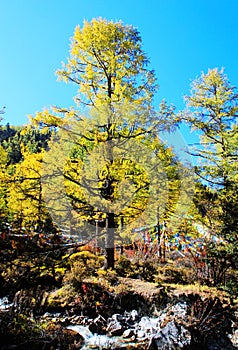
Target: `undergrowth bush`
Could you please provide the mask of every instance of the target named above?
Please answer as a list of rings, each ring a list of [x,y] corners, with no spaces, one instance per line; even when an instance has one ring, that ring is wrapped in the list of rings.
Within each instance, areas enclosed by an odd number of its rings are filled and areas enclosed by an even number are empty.
[[[186,269],[181,267],[177,267],[172,265],[162,265],[164,266],[159,266],[157,270],[157,274],[155,280],[156,282],[163,283],[183,284],[185,284],[189,283],[189,271]]]
[[[76,289],[80,288],[82,282],[85,278],[90,276],[91,274],[91,270],[87,268],[87,266],[81,261],[77,261],[75,262],[74,262],[69,271],[67,271],[63,279],[63,283],[64,285],[69,284],[73,286]]]
[[[103,269],[99,269],[97,272],[97,281],[100,285],[106,289],[110,290],[110,288],[118,284],[118,279],[117,272],[111,269],[105,270]]]
[[[74,289],[69,283],[61,288],[56,290],[56,291],[50,293],[47,299],[47,309],[50,311],[58,310],[59,309],[63,309],[68,306],[71,302],[75,300],[76,294]]]
[[[0,314],[0,337],[2,341],[1,344],[2,346],[3,339],[6,338],[6,339],[17,338],[21,337],[23,339],[27,339],[40,336],[42,331],[41,329],[35,320],[30,318],[23,314],[19,313],[15,314],[11,313],[6,313],[8,314]],[[11,327],[8,326],[11,325]]]
[[[154,282],[155,280],[155,276],[157,272],[157,265],[155,261],[153,260],[140,261],[138,260],[132,261],[125,257],[126,256],[121,255],[116,263],[115,268],[119,276],[131,278],[139,279],[150,282]]]
[[[83,252],[79,252],[72,254],[69,258],[70,268],[65,274],[63,280],[63,284],[70,284],[76,289],[80,288],[81,284],[85,278],[87,278],[91,276],[97,276],[97,271],[102,265],[104,258],[100,256],[95,255],[90,252],[86,251],[81,251]]]
[[[237,270],[230,270],[227,274],[224,283],[220,285],[219,289],[223,290],[228,293],[231,297],[237,299],[238,297],[238,274]]]

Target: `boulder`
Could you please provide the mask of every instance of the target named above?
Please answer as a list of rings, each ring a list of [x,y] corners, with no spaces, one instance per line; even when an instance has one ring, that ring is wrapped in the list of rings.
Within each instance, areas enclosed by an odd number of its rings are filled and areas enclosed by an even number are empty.
[[[191,335],[189,331],[182,326],[175,323],[175,321],[171,321],[159,332],[153,336],[150,340],[148,348],[148,350],[160,349],[173,350],[184,349],[188,347],[186,346],[189,346],[191,342]]]
[[[125,329],[118,321],[113,320],[111,321],[110,321],[108,325],[106,330],[110,334],[114,336],[121,336],[123,333]]]

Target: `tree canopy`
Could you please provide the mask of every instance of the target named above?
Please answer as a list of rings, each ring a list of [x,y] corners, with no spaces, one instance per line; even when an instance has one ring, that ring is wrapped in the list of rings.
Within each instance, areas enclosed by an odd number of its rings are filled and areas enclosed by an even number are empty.
[[[157,135],[159,131],[174,129],[178,120],[175,115],[173,107],[162,101],[157,112],[153,106],[153,97],[157,89],[156,80],[153,70],[149,69],[149,59],[142,49],[142,43],[138,30],[131,26],[124,25],[120,21],[116,23],[100,19],[89,22],[85,22],[83,28],[77,27],[71,42],[70,57],[62,69],[57,71],[59,78],[76,84],[78,90],[75,99],[78,109],[57,107],[52,111],[46,111],[38,114],[34,120],[46,126],[56,125],[63,130],[66,139],[66,132],[70,133],[70,142],[74,144],[77,155],[71,162],[71,168],[64,172],[65,179],[71,182],[71,186],[77,186],[88,191],[87,196],[79,199],[81,214],[83,207],[86,212],[82,215],[90,221],[98,215],[105,218],[107,242],[111,263],[107,263],[108,267],[113,267],[114,231],[119,225],[117,218],[122,216],[122,212],[118,212],[119,183],[124,183],[124,197],[135,195],[141,206],[140,210],[136,209],[134,201],[130,204],[135,208],[130,212],[144,212],[152,183],[148,179],[148,173],[159,180],[159,171],[165,172],[158,156]],[[125,180],[130,178],[133,184],[126,192]],[[77,192],[75,188],[70,194],[74,193],[73,202],[77,202],[75,196]],[[61,137],[60,148],[67,144]],[[94,200],[93,204],[85,203],[89,198]],[[157,185],[163,187],[163,178]],[[84,177],[78,174],[84,170]],[[90,171],[85,170],[88,163]],[[96,203],[96,197],[100,202]]]

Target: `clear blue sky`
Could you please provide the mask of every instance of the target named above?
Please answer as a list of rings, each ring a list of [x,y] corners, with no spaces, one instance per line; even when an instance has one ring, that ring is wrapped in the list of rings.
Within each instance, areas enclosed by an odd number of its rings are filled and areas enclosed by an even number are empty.
[[[183,96],[189,92],[191,81],[203,71],[216,67],[224,67],[230,81],[233,85],[238,86],[238,0],[232,0],[123,0],[117,1],[103,0],[1,0],[0,5],[1,18],[0,23],[1,62],[0,67],[0,108],[6,104],[6,112],[4,116],[3,124],[9,123],[16,125],[24,124],[29,121],[27,116],[52,105],[68,106],[73,105],[74,87],[57,81],[55,70],[61,67],[61,62],[67,60],[70,42],[77,24],[83,25],[83,19],[90,20],[100,16],[109,20],[121,20],[126,24],[131,24],[139,29],[142,37],[144,49],[150,58],[152,66],[155,69],[160,89],[156,102],[164,98],[179,109],[184,107]]]

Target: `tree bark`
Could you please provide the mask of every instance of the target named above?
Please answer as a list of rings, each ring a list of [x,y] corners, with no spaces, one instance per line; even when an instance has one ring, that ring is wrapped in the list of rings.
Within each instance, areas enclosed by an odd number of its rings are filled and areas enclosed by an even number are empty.
[[[115,262],[114,253],[114,236],[115,222],[114,213],[107,213],[106,225],[106,229],[105,248],[105,253],[104,268],[107,269],[114,269]]]

